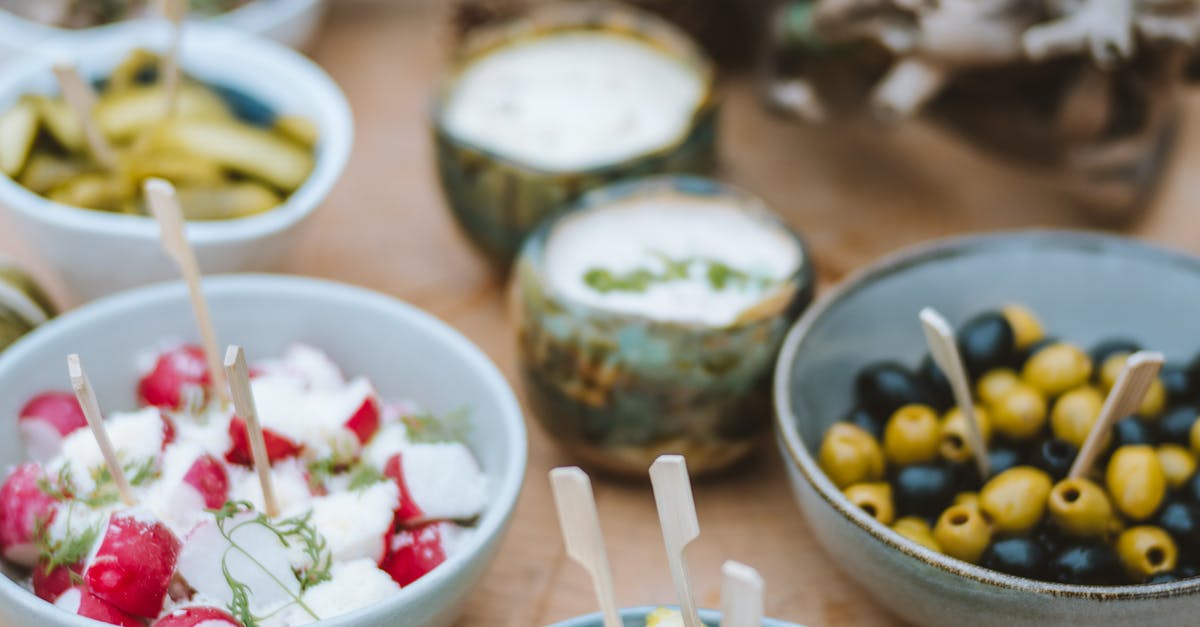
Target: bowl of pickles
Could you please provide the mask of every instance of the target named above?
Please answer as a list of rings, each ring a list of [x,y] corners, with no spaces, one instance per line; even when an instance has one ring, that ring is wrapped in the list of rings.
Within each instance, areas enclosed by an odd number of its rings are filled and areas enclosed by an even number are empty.
[[[206,273],[271,269],[280,262],[302,221],[321,204],[341,174],[350,151],[354,126],[348,104],[334,81],[306,57],[274,42],[226,29],[189,24],[181,40],[178,81],[172,81],[159,53],[169,48],[171,31],[164,23],[140,22],[113,26],[97,36],[60,42],[40,49],[0,71],[0,201],[19,230],[56,267],[73,296],[84,299],[173,276],[174,271],[158,244],[159,230],[142,196],[142,183],[149,178],[164,178],[177,188],[190,240]],[[63,99],[54,66],[72,62],[92,93],[84,114]]]
[[[913,624],[1003,626],[1066,624],[1192,625],[1200,588],[1200,478],[1196,473],[1200,444],[1200,344],[1184,312],[1200,305],[1200,260],[1126,239],[1089,233],[1025,231],[940,241],[881,260],[826,295],[792,329],[779,357],[774,388],[778,435],[795,495],[815,535],[841,568],[891,611]],[[928,306],[941,312],[954,330],[975,420],[965,417],[937,360],[931,359],[918,315]],[[1108,396],[1137,352],[1139,361],[1161,352],[1166,362],[1106,431],[1096,431]],[[967,420],[979,426],[977,440]]]

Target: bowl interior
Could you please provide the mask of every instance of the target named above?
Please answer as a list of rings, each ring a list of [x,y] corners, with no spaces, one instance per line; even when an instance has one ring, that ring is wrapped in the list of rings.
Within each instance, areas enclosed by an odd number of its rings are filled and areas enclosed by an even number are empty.
[[[464,337],[426,313],[389,297],[353,287],[308,279],[248,275],[210,279],[204,283],[219,342],[243,344],[250,360],[276,355],[298,340],[326,351],[347,376],[368,375],[384,399],[410,399],[436,414],[462,407],[470,408],[472,425],[468,442],[493,483],[493,499],[465,547],[445,564],[377,607],[391,607],[431,590],[502,530],[513,507],[522,481],[526,454],[523,420],[513,392],[494,365]],[[31,394],[48,389],[70,390],[65,359],[69,352],[79,353],[93,383],[102,408],[107,411],[134,408],[138,370],[134,354],[170,340],[198,341],[186,291],[181,284],[169,282],[109,297],[55,319],[12,346],[0,358],[0,432],[0,467],[7,467],[24,459],[14,417]],[[5,577],[0,576],[0,596],[18,594],[37,604],[43,603]]]
[[[646,617],[658,607],[656,606],[644,606],[624,609],[620,612],[624,627],[645,627]],[[556,624],[549,627],[603,627],[603,618],[600,612],[577,617]],[[715,610],[699,609],[701,619],[707,627],[718,627],[721,620],[721,613]],[[799,627],[801,626],[769,618],[763,618],[762,627]]]

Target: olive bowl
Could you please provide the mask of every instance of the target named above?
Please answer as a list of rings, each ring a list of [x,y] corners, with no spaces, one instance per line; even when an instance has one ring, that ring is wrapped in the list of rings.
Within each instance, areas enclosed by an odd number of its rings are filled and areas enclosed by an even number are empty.
[[[931,551],[895,533],[852,504],[821,470],[815,458],[823,433],[852,407],[854,375],[866,364],[886,359],[913,365],[926,349],[917,312],[932,305],[956,325],[981,311],[1011,303],[1027,304],[1049,328],[1086,345],[1119,333],[1164,351],[1169,360],[1189,358],[1200,342],[1189,313],[1200,309],[1200,260],[1123,238],[1082,232],[1024,231],[950,239],[899,252],[861,271],[824,296],[791,329],[779,357],[773,386],[778,440],[796,498],[816,538],[842,570],[893,613],[919,626],[1009,627],[1059,625],[1195,625],[1200,599],[1200,579],[1139,586],[1096,586],[1068,585],[1010,576]]]
[[[638,607],[622,609],[620,613],[623,623],[623,627],[645,627],[647,616],[657,608],[653,606]],[[549,627],[603,627],[603,614],[595,613],[574,618],[550,625]],[[713,610],[702,609],[698,612],[705,627],[718,627],[721,619],[721,613]],[[762,627],[802,627],[796,624],[769,618],[764,618],[761,623]]]
[[[434,97],[432,127],[438,174],[444,197],[464,235],[496,268],[506,270],[526,236],[546,217],[561,209],[590,189],[622,179],[666,173],[708,174],[714,171],[717,115],[713,64],[682,30],[660,18],[630,6],[607,2],[560,2],[541,5],[521,18],[475,30],[460,45]],[[600,32],[628,38],[647,44],[680,62],[703,78],[704,90],[683,133],[667,144],[627,159],[579,171],[551,171],[534,167],[482,147],[449,132],[443,115],[460,74],[473,62],[501,48],[564,32]]]

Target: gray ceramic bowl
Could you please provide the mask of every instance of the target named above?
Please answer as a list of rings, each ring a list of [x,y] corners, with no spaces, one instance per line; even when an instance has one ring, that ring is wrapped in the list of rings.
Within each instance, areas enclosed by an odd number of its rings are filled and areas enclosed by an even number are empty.
[[[465,546],[443,564],[387,600],[352,613],[313,624],[322,627],[432,627],[453,624],[469,594],[491,562],[506,531],[522,484],[527,454],[523,418],[513,392],[493,363],[463,336],[430,315],[390,297],[359,288],[323,281],[279,276],[247,275],[207,279],[204,285],[220,343],[242,343],[251,359],[278,355],[292,342],[303,341],[326,351],[347,373],[370,375],[383,398],[412,399],[437,414],[464,406],[472,408],[472,427],[467,441],[493,482],[492,500]],[[164,340],[197,340],[187,293],[181,283],[167,283],[125,292],[72,311],[38,328],[0,355],[0,449],[0,469],[23,460],[16,419],[20,405],[33,394],[48,389],[69,389],[64,356],[77,351],[90,367],[90,375],[102,407],[113,410],[134,407],[137,372],[133,354]],[[0,575],[0,626],[43,625],[54,627],[85,627],[101,624],[66,613],[40,599],[8,577]]]
[[[643,607],[628,608],[621,611],[624,627],[644,627],[647,615],[655,610],[657,606],[641,606]],[[604,627],[601,613],[596,613],[577,617],[549,626],[550,627]],[[721,616],[719,611],[701,609],[699,613],[702,620],[708,627],[718,627]],[[796,624],[767,618],[762,621],[762,627],[802,627]]]
[[[1032,231],[953,239],[906,251],[878,262],[843,283],[807,312],[790,332],[779,359],[774,390],[780,444],[796,496],[818,541],[842,569],[897,615],[921,626],[1007,627],[1061,625],[1196,625],[1200,610],[1200,578],[1159,585],[1100,587],[1053,584],[1005,575],[938,554],[901,537],[851,504],[821,471],[813,457],[825,429],[850,410],[854,374],[867,363],[890,358],[912,365],[926,350],[917,315],[921,307],[934,306],[954,325],[985,309],[1016,301],[1032,307],[1050,332],[1087,345],[1111,334],[1130,336],[1176,360],[1190,358],[1200,344],[1192,311],[1200,311],[1200,260],[1120,238],[1094,234]]]

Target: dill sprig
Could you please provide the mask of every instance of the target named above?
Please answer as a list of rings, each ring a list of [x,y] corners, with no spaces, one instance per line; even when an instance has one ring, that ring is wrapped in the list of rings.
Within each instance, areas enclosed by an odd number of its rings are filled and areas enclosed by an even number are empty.
[[[292,598],[293,602],[301,608],[315,620],[321,619],[302,599],[300,595],[291,593],[286,585],[280,581],[260,562],[254,556],[251,550],[238,544],[232,537],[239,529],[248,525],[259,525],[274,534],[284,547],[300,546],[309,563],[307,567],[295,571],[302,593],[316,584],[329,579],[332,565],[332,557],[324,537],[319,534],[311,522],[311,512],[273,522],[264,513],[255,513],[252,503],[244,501],[229,501],[222,508],[209,511],[214,514],[219,531],[230,545],[221,557],[222,572],[232,592],[232,599],[227,609],[246,627],[256,627],[269,616],[255,616],[251,609],[250,596],[252,592],[248,585],[234,577],[228,566],[228,553],[237,551],[267,574]],[[244,514],[255,514],[251,516],[238,518]]]
[[[428,412],[405,416],[401,419],[407,427],[410,441],[420,443],[464,442],[470,432],[470,410],[466,407],[461,407],[438,417]]]
[[[73,533],[71,518],[75,507],[67,507],[66,529],[64,537],[58,541],[50,538],[49,521],[37,521],[33,541],[38,550],[39,560],[48,576],[58,568],[79,563],[85,559],[100,536],[101,530],[100,525],[89,525],[78,533]],[[72,580],[78,577],[73,571]]]
[[[349,474],[349,480],[348,489],[352,491],[358,491],[380,482],[386,481],[388,479],[372,465],[364,461],[360,461],[357,465],[352,468]]]
[[[589,269],[583,276],[584,283],[601,294],[615,291],[643,293],[654,284],[662,284],[685,280],[691,276],[693,265],[701,266],[702,275],[714,290],[720,291],[733,286],[744,287],[748,286],[765,287],[771,284],[771,279],[765,276],[753,275],[745,271],[735,268],[719,260],[696,257],[677,259],[673,259],[662,253],[653,253],[661,261],[663,268],[657,272],[647,268],[637,268],[624,272],[614,272],[608,269],[597,267]]]
[[[77,501],[93,508],[101,508],[117,502],[121,496],[107,464],[89,471],[94,487],[85,494],[80,494],[75,482],[69,465],[64,464],[58,471],[53,481],[43,477],[38,477],[37,484],[40,491],[58,501]],[[135,487],[145,485],[157,477],[159,473],[155,459],[150,457],[124,464],[123,468],[130,484]]]

